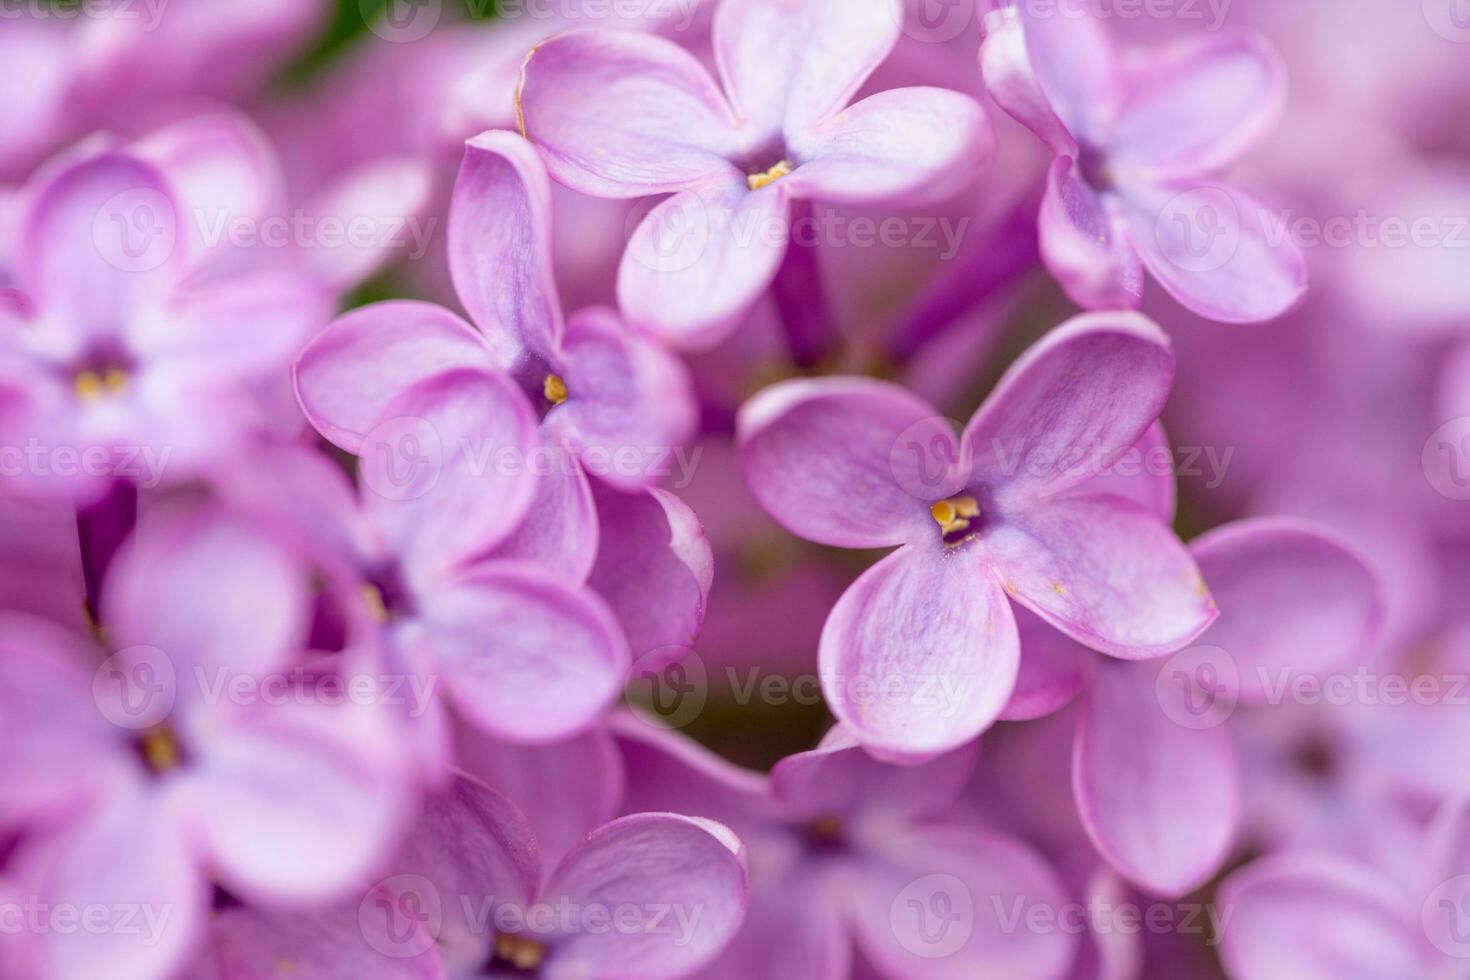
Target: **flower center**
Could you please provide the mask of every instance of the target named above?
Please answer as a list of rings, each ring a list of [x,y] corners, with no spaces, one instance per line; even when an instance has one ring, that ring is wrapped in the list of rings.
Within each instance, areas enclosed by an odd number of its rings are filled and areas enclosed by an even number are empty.
[[[1117,183],[1109,160],[1105,152],[1090,144],[1084,143],[1080,146],[1077,161],[1078,172],[1086,184],[1095,191],[1102,192],[1113,189]]]
[[[960,496],[934,503],[930,509],[932,517],[941,529],[946,545],[952,546],[964,539],[981,512],[978,501],[973,496]]]
[[[73,388],[78,398],[84,402],[92,402],[109,395],[120,395],[126,391],[131,381],[126,371],[116,368],[112,368],[102,371],[88,369],[78,372],[73,379]]]
[[[142,734],[138,743],[139,750],[151,770],[157,774],[164,774],[175,768],[181,763],[183,756],[182,750],[172,731],[165,726],[160,725],[149,730]]]
[[[544,960],[547,950],[543,943],[525,936],[511,933],[498,933],[495,938],[494,955],[496,960],[502,961],[517,970],[527,971],[537,969]]]
[[[554,405],[560,405],[568,401],[569,393],[566,383],[560,376],[553,373],[546,376],[543,383],[543,394],[547,401]]]
[[[783,159],[766,171],[748,175],[748,185],[753,192],[773,184],[794,171],[791,163]]]

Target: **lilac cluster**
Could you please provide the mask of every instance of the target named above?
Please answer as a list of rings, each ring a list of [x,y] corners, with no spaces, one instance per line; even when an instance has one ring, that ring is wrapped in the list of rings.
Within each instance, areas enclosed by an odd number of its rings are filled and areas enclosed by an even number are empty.
[[[1370,0],[1310,12],[1269,0],[559,0],[346,2],[360,32],[341,47],[332,4],[311,0],[0,2],[0,980],[842,980],[1410,979],[1470,971],[1470,604],[1470,142],[1444,109],[1470,102],[1469,29],[1450,0],[1393,12]]]

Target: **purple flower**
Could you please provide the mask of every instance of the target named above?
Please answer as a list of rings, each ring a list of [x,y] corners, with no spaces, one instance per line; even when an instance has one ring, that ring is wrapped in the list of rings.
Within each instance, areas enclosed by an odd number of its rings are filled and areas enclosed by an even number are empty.
[[[1261,42],[1216,34],[1124,62],[1085,5],[1069,0],[1041,10],[1009,0],[986,16],[981,64],[990,93],[1003,108],[1033,131],[1055,153],[1040,214],[1041,245],[1045,263],[1072,299],[1085,308],[1129,308],[1140,304],[1145,268],[1183,305],[1207,318],[1231,322],[1265,321],[1284,313],[1302,297],[1306,287],[1306,263],[1280,215],[1236,188],[1218,183],[1214,175],[1239,159],[1273,125],[1285,100],[1285,83],[1277,59]]]
[[[767,777],[734,767],[678,736],[626,717],[616,724],[629,770],[629,809],[678,808],[727,823],[749,848],[752,872],[750,913],[743,932],[707,977],[785,980],[850,976],[857,949],[886,976],[934,980],[996,975],[1043,979],[1063,977],[1073,954],[1074,939],[1063,931],[1030,931],[1006,917],[1033,907],[1057,909],[1064,893],[1052,870],[1020,843],[949,813],[975,766],[974,745],[914,767],[894,767],[875,761],[839,726],[815,750],[784,758]]]
[[[309,281],[278,268],[203,276],[194,264],[185,205],[161,170],[135,155],[107,151],[63,168],[29,200],[15,273],[17,289],[0,291],[0,444],[31,454],[5,481],[11,491],[90,503],[122,476],[148,486],[199,476],[262,426],[256,390],[282,374],[305,337],[325,319],[327,296]]]
[[[791,208],[796,200],[869,205],[956,189],[988,153],[992,139],[986,118],[973,98],[934,87],[885,91],[853,104],[851,100],[897,42],[904,17],[901,0],[854,5],[830,0],[725,0],[714,13],[713,47],[721,81],[717,83],[692,54],[665,38],[632,32],[573,31],[543,42],[526,59],[518,102],[524,134],[538,145],[555,180],[596,197],[631,198],[673,193],[638,226],[624,254],[618,277],[619,304],[631,321],[683,346],[711,346],[727,335],[772,282],[788,249]]]
[[[409,813],[405,761],[386,716],[370,708],[340,707],[306,696],[276,700],[234,695],[236,681],[289,675],[304,646],[308,610],[305,571],[255,525],[223,512],[189,510],[150,515],[109,572],[101,617],[113,657],[90,641],[41,621],[8,613],[0,632],[0,775],[7,787],[0,825],[32,824],[38,831],[22,844],[14,861],[35,894],[52,907],[134,908],[149,928],[45,930],[35,938],[43,978],[113,977],[146,980],[174,974],[200,938],[216,881],[238,897],[267,906],[296,906],[334,900],[365,883],[396,842]]]
[[[1254,520],[1228,525],[1199,538],[1190,549],[1221,610],[1221,618],[1201,636],[1196,646],[1168,660],[1132,663],[1091,655],[1029,615],[1021,620],[1023,662],[1016,693],[1001,718],[1025,721],[1047,715],[1079,697],[1071,765],[1072,791],[1085,831],[1099,852],[1121,875],[1152,893],[1180,897],[1204,883],[1225,861],[1241,824],[1241,765],[1226,722],[1236,707],[1267,705],[1274,685],[1327,672],[1334,664],[1359,660],[1376,644],[1383,622],[1383,593],[1373,572],[1354,551],[1313,527],[1286,520]],[[1172,519],[1172,501],[1159,516]]]
[[[1470,825],[1466,799],[1461,796],[1444,803],[1420,840],[1420,851],[1401,864],[1380,868],[1319,851],[1286,852],[1264,858],[1232,874],[1222,886],[1219,902],[1235,912],[1220,951],[1231,977],[1237,980],[1273,980],[1286,977],[1310,979],[1331,977],[1408,978],[1460,975],[1470,945],[1467,941],[1467,898],[1470,894]]]
[[[866,572],[839,600],[824,627],[819,654],[823,688],[832,710],[870,750],[895,759],[920,759],[963,745],[995,720],[1012,693],[1021,653],[1008,595],[1084,645],[1122,659],[1146,659],[1179,649],[1203,632],[1217,614],[1198,569],[1165,521],[1136,502],[1082,485],[1105,471],[1146,434],[1168,397],[1174,365],[1168,342],[1151,322],[1132,314],[1097,314],[1076,319],[1052,332],[1020,358],[958,437],[952,424],[920,400],[892,384],[858,378],[791,381],[766,390],[745,405],[740,418],[741,450],[747,481],[766,509],[791,532],[823,544],[848,548],[901,547]]]
[[[241,910],[224,913],[215,936],[217,967],[224,977],[265,975],[287,964],[303,980],[324,980],[345,975],[408,980],[451,977],[456,980],[635,976],[652,980],[676,980],[696,973],[730,942],[744,918],[747,890],[743,845],[729,829],[709,820],[656,812],[627,816],[594,829],[552,868],[545,868],[531,826],[511,802],[470,777],[462,777],[433,801],[394,867],[397,872],[364,897],[361,906],[302,918],[264,916]]]

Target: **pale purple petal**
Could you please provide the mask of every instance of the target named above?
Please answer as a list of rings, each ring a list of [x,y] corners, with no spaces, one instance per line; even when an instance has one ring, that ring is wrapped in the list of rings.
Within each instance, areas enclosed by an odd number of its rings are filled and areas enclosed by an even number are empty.
[[[1080,148],[1077,141],[1060,118],[1036,76],[1028,50],[1025,23],[1015,6],[1002,6],[985,15],[983,23],[984,37],[980,50],[980,65],[986,88],[996,103],[1010,115],[1029,129],[1057,155],[1075,156]]]
[[[581,583],[587,580],[601,551],[599,519],[589,479],[575,456],[553,441],[542,441],[533,457],[536,489],[529,512],[518,528],[494,550],[493,558],[529,562],[562,575],[570,582]]]
[[[1385,609],[1381,586],[1373,570],[1358,553],[1334,536],[1305,523],[1289,520],[1261,519],[1231,523],[1192,542],[1191,550],[1222,614],[1202,642],[1225,650],[1238,666],[1242,700],[1264,702],[1273,686],[1327,674],[1333,666],[1360,664],[1372,653],[1383,628]]]
[[[1131,240],[1128,225],[1110,196],[1100,195],[1081,178],[1075,158],[1059,155],[1051,164],[1039,218],[1040,246],[1045,265],[1071,299],[1085,309],[1136,308],[1141,301],[1144,280],[1142,261]]]
[[[579,907],[636,908],[643,912],[642,928],[629,933],[586,931],[558,938],[546,968],[552,975],[637,976],[651,980],[667,980],[690,975],[715,958],[733,939],[744,919],[748,890],[743,847],[728,829],[711,821],[667,814],[643,814],[619,819],[594,832],[556,868],[543,892],[546,901],[568,900]],[[658,906],[683,912],[690,919],[682,929],[675,921],[652,925]]]
[[[842,595],[823,628],[819,656],[822,687],[832,711],[870,750],[885,758],[915,762],[956,748],[977,737],[998,717],[1013,689],[1018,668],[1019,644],[1010,606],[999,585],[980,562],[978,549],[907,545],[872,567]]]
[[[724,339],[773,281],[789,243],[790,204],[780,183],[752,192],[743,176],[733,174],[707,181],[675,195],[654,208],[634,230],[618,269],[617,292],[620,307],[631,326],[649,331],[679,348],[707,348]]]
[[[584,731],[611,702],[623,684],[630,660],[627,643],[610,609],[590,591],[567,584],[561,577],[529,565],[493,561],[475,570],[472,577],[449,589],[421,598],[419,617],[425,632],[423,641],[434,656],[454,704],[469,723],[487,733],[518,742],[537,743],[567,738]]]
[[[364,307],[335,320],[301,352],[294,369],[297,396],[309,421],[322,436],[347,452],[360,452],[364,436],[379,424],[389,403],[417,382],[444,371],[462,367],[491,366],[493,359],[480,335],[458,316],[436,305],[414,301],[391,301]]]
[[[1176,462],[1170,442],[1162,424],[1156,422],[1141,439],[1110,468],[1082,485],[1079,489],[1089,495],[1111,495],[1131,500],[1164,523],[1172,526],[1176,518],[1177,498]]]
[[[1170,185],[1127,185],[1121,193],[1128,210],[1133,240],[1148,270],[1180,304],[1203,317],[1224,322],[1241,323],[1269,320],[1286,313],[1302,299],[1307,287],[1306,259],[1281,214],[1234,187],[1206,184],[1177,183]]]
[[[1001,716],[1005,721],[1028,721],[1048,716],[1060,710],[1073,700],[1084,685],[1091,654],[1026,608],[1013,608],[1020,639],[1021,659],[1015,688]]]
[[[576,314],[569,325],[563,352],[563,378],[569,395],[565,402],[553,408],[547,416],[547,430],[575,448],[585,467],[602,479],[628,491],[658,483],[673,470],[673,453],[690,441],[698,423],[698,411],[688,373],[682,362],[652,341],[633,332],[609,310],[593,309]]]
[[[139,655],[156,667],[157,650],[173,676],[158,678],[161,683],[177,682],[179,693],[203,694],[195,679],[198,670],[212,678],[217,671],[262,673],[281,668],[300,652],[308,622],[307,572],[298,559],[266,535],[260,527],[225,512],[182,510],[145,518],[111,568],[104,587],[101,620],[107,625],[110,641],[125,657],[133,647],[154,648]]]
[[[427,213],[433,198],[435,173],[426,163],[409,156],[392,156],[369,162],[343,175],[303,205],[300,212],[306,218],[323,222],[323,234],[295,253],[306,270],[326,287],[336,291],[349,289],[372,276],[395,258],[417,259],[422,257],[436,226]],[[329,221],[346,221],[347,234],[339,240],[326,234]]]
[[[695,513],[675,495],[658,489],[628,494],[597,485],[594,490],[600,529],[597,560],[587,584],[606,600],[620,621],[635,659],[646,667],[648,655],[667,651],[671,659],[692,648],[702,626],[714,572],[714,557]]]
[[[108,152],[74,165],[56,176],[35,198],[26,217],[17,273],[18,285],[46,315],[50,327],[79,346],[90,340],[123,332],[158,309],[181,276],[188,253],[182,215],[164,176],[155,167],[134,158]]]
[[[980,104],[965,94],[945,89],[915,87],[881,92],[791,135],[791,148],[802,163],[783,183],[788,194],[836,203],[884,202],[923,195],[927,199],[939,198],[970,180],[994,150],[994,137]]]
[[[1197,176],[1223,169],[1236,162],[1275,125],[1287,101],[1285,71],[1276,54],[1260,39],[1248,36],[1204,35],[1159,50],[1142,65],[1130,65],[1128,89],[1109,143],[1110,161],[1120,170],[1137,170],[1155,180]]]
[[[387,720],[371,709],[351,708],[336,710],[319,705],[258,712],[235,723],[210,728],[194,742],[197,755],[179,792],[211,863],[230,890],[243,899],[267,903],[318,904],[342,898],[369,885],[372,873],[391,855],[409,818],[408,780],[403,777]]]
[[[546,864],[555,864],[582,839],[618,814],[624,790],[624,769],[616,741],[603,726],[565,741],[536,746],[516,745],[492,738],[466,726],[460,726],[456,740],[456,756],[463,769],[509,800],[524,814]]]
[[[530,449],[538,443],[535,419],[525,395],[506,376],[481,370],[459,369],[424,380],[390,402],[370,439],[363,444],[360,473],[365,505],[377,528],[400,557],[415,585],[423,577],[447,573],[458,565],[488,553],[519,525],[533,502],[537,479],[527,464]]]
[[[1108,33],[1086,0],[1059,0],[1055,5],[1015,4],[1024,23],[1026,51],[1038,84],[1071,134],[1080,141],[1101,145],[1119,105],[1121,83],[1119,61]]]
[[[842,110],[898,42],[904,15],[901,0],[875,0],[859,5],[834,0],[747,0],[740,3],[721,3],[716,10],[714,26],[715,55],[725,87],[742,121],[763,137],[779,133],[794,134]]]
[[[926,980],[971,980],[978,977],[1024,977],[1028,980],[1062,980],[1076,948],[1076,937],[1060,929],[1031,929],[1008,920],[1016,910],[1037,907],[1056,910],[1066,902],[1066,894],[1054,872],[1031,849],[1008,837],[970,827],[913,827],[880,844],[878,856],[862,869],[846,899],[852,904],[858,942],[864,954],[887,977],[922,977]],[[936,913],[949,917],[950,929],[937,928]]]
[[[1159,416],[1168,397],[1175,371],[1170,343],[1154,323],[1137,314],[1118,312],[1078,316],[1052,331],[1015,362],[967,426],[964,438],[974,462],[974,476],[996,492],[1003,507],[1070,488],[1106,471],[1142,438]]]
[[[1221,953],[1230,975],[1238,980],[1416,980],[1433,974],[1438,965],[1421,929],[1392,880],[1341,858],[1311,855],[1287,855],[1261,860],[1233,874],[1223,885],[1217,902],[1235,913],[1224,935]]]
[[[1179,897],[1202,884],[1221,867],[1235,838],[1241,818],[1241,790],[1238,757],[1224,727],[1188,728],[1174,722],[1159,701],[1156,689],[1160,665],[1099,660],[1095,663],[1091,683],[1079,714],[1072,778],[1079,812],[1094,844],[1119,873],[1152,893]]]
[[[974,769],[978,742],[917,766],[899,767],[879,762],[862,750],[852,734],[839,726],[831,731],[818,749],[786,757],[771,770],[772,795],[792,820],[808,821],[832,817],[853,821],[913,820],[941,811],[958,797]]]
[[[377,949],[365,938],[357,904],[307,916],[298,912],[266,914],[243,908],[230,909],[216,916],[212,932],[209,956],[218,972],[210,980],[251,980],[283,974],[303,980],[357,980],[369,977],[379,980],[445,980],[444,968],[438,949],[412,950],[381,937]]]
[[[556,356],[562,340],[563,318],[552,267],[552,228],[551,189],[543,163],[529,143],[512,133],[491,131],[468,142],[451,203],[448,228],[450,270],[458,297],[497,351],[513,352],[525,345],[544,358]]]
[[[557,181],[583,193],[599,197],[637,197],[686,189],[708,179],[736,174],[725,155],[735,144],[734,120],[723,94],[695,57],[669,39],[632,31],[579,30],[560,35],[533,48],[524,66],[518,100],[522,134],[541,150],[548,170]]]
[[[936,526],[928,507],[963,486],[956,474],[959,449],[952,425],[919,399],[895,384],[862,378],[831,378],[784,382],[766,389],[743,405],[739,418],[740,454],[746,482],[763,507],[788,530],[810,540],[840,547],[884,547],[912,540],[928,540]]]
[[[1086,647],[1124,659],[1147,659],[1178,650],[1202,634],[1219,614],[1196,564],[1172,530],[1130,502],[1120,498],[1075,496],[1051,500],[1034,508],[1006,515],[983,534],[982,551],[1011,596]]]
[[[788,874],[752,880],[748,915],[743,928],[728,949],[710,967],[699,974],[701,980],[749,980],[754,977],[798,977],[804,980],[851,980],[852,942],[840,908],[832,899],[831,881],[799,866]]]

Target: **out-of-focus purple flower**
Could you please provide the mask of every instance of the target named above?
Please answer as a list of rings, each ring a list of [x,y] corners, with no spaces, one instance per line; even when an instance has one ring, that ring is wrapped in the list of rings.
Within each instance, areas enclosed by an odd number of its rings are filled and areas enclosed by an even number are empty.
[[[99,497],[119,476],[154,485],[198,476],[261,426],[256,390],[284,372],[303,340],[326,318],[326,296],[310,281],[278,267],[225,276],[203,276],[191,263],[187,201],[176,194],[161,170],[133,154],[107,151],[62,168],[29,200],[15,272],[16,289],[0,292],[0,444],[36,448],[32,459],[6,478],[7,490],[86,503]]]
[[[1222,886],[1219,902],[1233,910],[1233,919],[1225,934],[1221,953],[1232,980],[1275,980],[1288,977],[1315,980],[1348,976],[1374,980],[1458,975],[1470,947],[1467,937],[1467,898],[1470,894],[1470,807],[1462,796],[1441,806],[1421,842],[1421,851],[1408,867],[1381,868],[1306,849],[1266,857],[1234,873]]]
[[[1306,262],[1280,215],[1233,186],[1219,183],[1215,175],[1239,159],[1275,122],[1285,98],[1285,82],[1276,57],[1257,40],[1214,34],[1124,62],[1087,5],[1070,0],[1046,8],[1006,0],[986,16],[980,66],[996,102],[1029,127],[1055,154],[1040,217],[1043,259],[1072,299],[1086,308],[1137,307],[1142,295],[1145,268],[1181,303],[1203,316],[1230,323],[1267,320],[1286,312],[1306,289]]]
[[[709,820],[658,812],[626,816],[594,829],[553,867],[545,867],[532,829],[511,801],[464,775],[433,801],[395,865],[397,872],[366,895],[358,908],[304,917],[264,916],[243,910],[225,912],[217,926],[213,954],[223,977],[255,977],[291,964],[291,975],[316,980],[352,975],[409,980],[450,977],[457,980],[636,976],[653,980],[676,980],[696,973],[730,943],[744,919],[747,895],[744,846],[728,828]]]
[[[1124,877],[1153,893],[1179,897],[1196,888],[1220,868],[1236,838],[1241,818],[1240,762],[1225,722],[1236,706],[1264,705],[1274,689],[1364,656],[1377,641],[1383,622],[1382,591],[1372,571],[1353,551],[1326,534],[1297,522],[1258,520],[1225,526],[1193,542],[1191,550],[1222,614],[1191,649],[1163,661],[1127,663],[1091,655],[1029,615],[1022,620],[1023,665],[1015,696],[1002,717],[1013,721],[1042,717],[1081,694],[1071,766],[1073,795],[1088,836],[1106,860]]]
[[[1075,943],[1064,931],[1030,931],[1007,917],[1018,909],[1059,907],[1064,894],[1053,872],[1023,844],[975,825],[947,820],[942,815],[964,787],[974,765],[976,747],[968,747],[916,767],[893,767],[873,760],[842,728],[834,729],[817,750],[787,757],[767,777],[731,766],[678,736],[629,717],[616,722],[629,772],[629,810],[678,808],[728,824],[749,847],[752,872],[750,913],[742,934],[705,976],[783,980],[847,977],[857,948],[889,977],[964,978],[994,974],[1041,979],[1063,977]]]
[[[47,623],[10,613],[0,633],[0,727],[3,731],[0,771],[8,788],[0,820],[36,827],[13,858],[21,876],[50,907],[136,909],[148,929],[38,930],[38,976],[60,980],[104,975],[144,980],[173,974],[198,941],[210,903],[210,883],[219,881],[238,897],[269,906],[327,902],[364,885],[395,844],[411,809],[403,758],[384,716],[367,706],[341,707],[278,687],[270,698],[242,696],[239,684],[273,676],[288,682],[304,647],[307,603],[305,570],[254,525],[225,512],[187,510],[149,516],[108,574],[100,617],[107,648]]]
[[[720,3],[714,15],[713,44],[721,82],[716,82],[692,54],[665,38],[630,32],[573,31],[542,43],[526,59],[518,101],[523,133],[543,151],[548,168],[560,183],[597,197],[636,198],[672,193],[635,230],[619,268],[618,303],[631,321],[683,347],[709,347],[727,335],[774,280],[788,248],[793,202],[882,203],[958,189],[982,161],[993,141],[983,112],[973,99],[948,89],[894,89],[849,105],[859,88],[897,43],[904,15],[900,0],[863,4],[860,10],[831,0],[746,0]]]
[[[1152,323],[1134,314],[1097,314],[1076,319],[1052,332],[1017,362],[958,437],[951,422],[896,385],[856,378],[786,382],[767,390],[744,406],[739,424],[745,478],[766,509],[793,533],[822,544],[851,548],[901,547],[868,571],[838,601],[823,631],[820,654],[823,689],[833,710],[870,749],[887,757],[921,759],[962,745],[993,723],[1012,693],[1021,654],[1009,596],[1085,645],[1122,659],[1146,659],[1177,650],[1204,631],[1218,614],[1195,564],[1160,515],[1133,501],[1082,486],[1091,477],[1105,472],[1144,436],[1168,398],[1174,363],[1167,340]]]

